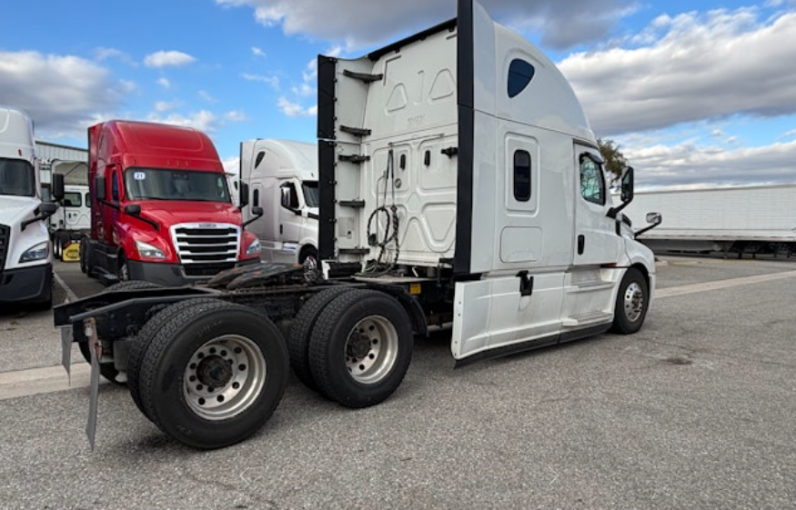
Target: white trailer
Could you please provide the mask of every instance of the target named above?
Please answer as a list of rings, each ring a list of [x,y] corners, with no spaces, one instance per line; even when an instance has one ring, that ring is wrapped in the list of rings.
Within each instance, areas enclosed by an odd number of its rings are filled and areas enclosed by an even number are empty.
[[[21,109],[0,105],[0,303],[13,302],[31,303],[38,307],[49,308],[52,303],[52,257],[46,220],[57,210],[57,204],[41,201],[39,166],[34,144],[33,123],[30,117]],[[53,180],[53,196],[60,197],[63,193],[63,180],[59,177]]]
[[[260,206],[265,210],[263,216],[253,222],[248,228],[258,236],[262,247],[262,259],[268,261],[307,264],[312,267],[317,266],[318,242],[318,207],[319,201],[318,178],[318,156],[317,145],[303,142],[269,139],[258,139],[241,142],[241,176],[249,186],[251,197],[249,202],[253,207]],[[247,219],[254,218],[246,208],[243,215]]]
[[[733,187],[723,188],[684,190],[650,191],[637,192],[634,201],[625,211],[633,222],[640,222],[646,213],[653,211],[662,213],[663,223],[653,231],[644,234],[641,238],[644,243],[655,251],[669,251],[737,253],[739,258],[745,253],[785,253],[789,256],[796,251],[796,184],[775,186]]]
[[[132,397],[147,416],[172,438],[197,448],[218,448],[243,440],[264,425],[282,397],[290,365],[300,380],[326,397],[352,409],[373,406],[388,398],[401,384],[411,361],[415,336],[426,336],[430,325],[452,324],[451,352],[459,365],[480,359],[575,340],[610,330],[627,335],[641,329],[653,298],[656,276],[653,252],[633,239],[619,212],[633,197],[633,169],[623,174],[621,204],[612,203],[598,146],[575,94],[553,63],[523,37],[493,22],[483,8],[472,0],[459,0],[457,18],[353,61],[321,56],[318,61],[319,252],[324,278],[307,282],[300,266],[264,263],[219,274],[204,287],[141,289],[141,282],[125,282],[124,287],[57,308],[55,325],[68,327],[64,353],[70,352],[69,338],[91,345],[94,398],[101,365],[125,374]]]

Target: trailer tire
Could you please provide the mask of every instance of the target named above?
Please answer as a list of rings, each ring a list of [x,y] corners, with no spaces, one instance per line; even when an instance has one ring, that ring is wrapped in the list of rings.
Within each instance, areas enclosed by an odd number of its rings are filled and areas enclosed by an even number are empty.
[[[219,301],[189,307],[171,318],[154,337],[144,357],[140,372],[141,401],[149,417],[162,431],[179,442],[198,449],[215,449],[238,443],[258,431],[272,415],[284,392],[289,376],[288,354],[284,339],[275,324],[265,316],[248,307]]]
[[[313,328],[310,344],[309,359],[312,375],[320,391],[329,398],[349,408],[363,408],[378,404],[390,396],[402,382],[411,361],[413,345],[413,334],[410,320],[404,308],[396,299],[382,292],[370,290],[352,290],[336,297],[321,312]]]
[[[114,291],[137,290],[155,288],[161,287],[158,285],[150,282],[140,281],[131,281],[114,284],[102,291],[101,294]],[[127,384],[119,378],[120,373],[115,367],[113,363],[100,363],[100,373],[102,377],[109,381],[119,385]],[[86,362],[91,363],[90,351],[87,342],[81,342],[77,344],[81,353]],[[129,381],[129,370],[128,372],[128,383]]]
[[[140,372],[144,357],[155,336],[170,321],[176,316],[182,314],[187,309],[193,308],[208,303],[218,303],[218,299],[208,298],[197,298],[182,301],[169,305],[155,313],[142,327],[133,341],[128,356],[127,371],[128,387],[131,397],[138,408],[148,419],[152,420],[147,413],[141,400],[140,383]],[[140,283],[136,281],[129,281],[123,283]]]
[[[633,334],[640,330],[645,319],[649,304],[649,294],[647,281],[639,270],[631,267],[627,271],[622,280],[616,297],[614,319],[611,331],[620,334]]]
[[[313,378],[311,371],[309,357],[310,342],[313,328],[320,314],[331,301],[343,293],[354,289],[347,287],[333,287],[319,292],[311,297],[300,309],[291,328],[287,345],[290,358],[290,365],[298,379],[311,390],[318,391],[318,387]]]

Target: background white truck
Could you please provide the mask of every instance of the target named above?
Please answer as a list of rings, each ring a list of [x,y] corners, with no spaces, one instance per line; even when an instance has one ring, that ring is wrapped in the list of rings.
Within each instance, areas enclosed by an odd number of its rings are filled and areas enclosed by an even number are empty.
[[[40,157],[42,196],[43,200],[49,200],[53,174],[62,174],[65,186],[64,196],[59,202],[59,210],[49,218],[48,226],[53,246],[53,253],[56,259],[61,259],[65,248],[72,243],[78,243],[81,237],[91,230],[90,201],[88,181],[88,150],[38,141],[36,145]]]
[[[622,179],[621,205],[613,203],[595,138],[575,94],[555,65],[523,37],[493,22],[483,8],[472,0],[459,0],[458,17],[355,60],[318,57],[319,252],[324,278],[307,282],[300,266],[263,263],[218,274],[203,287],[158,288],[135,283],[56,308],[55,325],[66,326],[64,351],[68,356],[73,341],[89,343],[92,362],[92,404],[88,431],[94,431],[99,369],[103,363],[126,375],[129,391],[142,412],[174,439],[198,448],[219,448],[248,438],[268,420],[283,395],[290,365],[300,380],[326,397],[352,409],[373,406],[388,398],[400,385],[410,365],[415,336],[426,336],[430,325],[452,324],[451,351],[458,364],[583,338],[612,329],[626,335],[640,330],[653,297],[656,276],[653,255],[623,226],[619,211],[633,198],[633,170],[628,168]]]
[[[624,210],[635,225],[642,224],[645,213],[652,211],[662,213],[664,220],[660,226],[641,237],[642,242],[655,251],[668,251],[737,253],[739,258],[745,253],[781,253],[789,256],[796,252],[796,184],[789,185],[636,192],[634,202]]]
[[[52,259],[47,220],[58,208],[56,203],[41,201],[39,165],[35,150],[32,120],[23,110],[7,106],[0,106],[0,303],[15,302],[30,303],[38,307],[49,308],[52,303]],[[55,177],[52,186],[52,196],[57,199],[63,195],[63,178]]]
[[[311,266],[317,266],[318,210],[319,199],[318,180],[318,154],[317,145],[303,142],[269,139],[258,139],[241,142],[241,177],[249,184],[251,206],[263,206],[264,215],[250,225],[249,229],[257,235],[261,243],[263,261],[307,263]],[[251,217],[250,208],[244,211],[246,220]]]

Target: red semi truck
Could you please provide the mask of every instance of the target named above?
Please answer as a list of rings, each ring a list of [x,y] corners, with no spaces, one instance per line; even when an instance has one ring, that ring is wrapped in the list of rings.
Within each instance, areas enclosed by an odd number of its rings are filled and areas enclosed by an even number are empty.
[[[91,231],[81,244],[81,269],[90,276],[102,278],[107,284],[122,280],[144,280],[163,285],[183,285],[208,278],[223,270],[260,260],[260,243],[255,235],[245,230],[240,211],[233,203],[222,164],[210,139],[203,133],[194,129],[143,122],[112,120],[88,128],[89,154],[89,181],[91,200]],[[242,195],[246,203],[247,190]]]

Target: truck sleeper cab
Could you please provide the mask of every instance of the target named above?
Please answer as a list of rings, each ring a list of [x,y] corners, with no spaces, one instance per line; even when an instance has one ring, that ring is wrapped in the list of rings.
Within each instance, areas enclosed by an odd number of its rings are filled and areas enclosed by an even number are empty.
[[[101,276],[108,284],[118,280],[143,280],[165,285],[182,285],[209,278],[220,271],[259,260],[260,252],[259,243],[254,235],[244,230],[240,212],[233,204],[224,171],[215,149],[207,136],[193,129],[131,121],[110,121],[89,127],[89,178],[91,205],[91,233],[81,242],[81,268],[91,276]]]
[[[23,110],[0,105],[0,303],[16,302],[29,303],[48,309],[52,303],[52,254],[45,220],[57,210],[57,204],[41,201],[39,166],[34,144],[33,121]],[[63,195],[63,178],[54,180],[52,194],[56,199]]]
[[[257,139],[241,142],[241,176],[249,185],[252,206],[263,206],[265,213],[262,218],[253,222],[250,228],[259,238],[262,248],[262,259],[268,261],[307,264],[317,267],[318,247],[318,210],[319,202],[317,145],[302,142],[268,139]],[[244,209],[244,217],[252,217],[248,209]]]
[[[487,357],[578,339],[610,330],[629,335],[641,329],[653,296],[655,269],[652,253],[629,236],[619,213],[633,198],[633,169],[628,169],[622,179],[622,204],[612,204],[595,138],[574,93],[553,63],[523,37],[493,22],[474,0],[459,0],[457,18],[355,60],[318,57],[319,256],[322,274],[308,279],[300,267],[265,264],[220,273],[201,288],[121,290],[59,308],[55,324],[69,327],[66,338],[91,344],[93,370],[109,361],[126,371],[131,395],[141,409],[171,437],[197,448],[219,448],[245,439],[267,421],[284,392],[289,364],[302,383],[351,409],[377,405],[399,388],[411,361],[414,337],[427,334],[429,325],[452,324],[451,351],[458,365]],[[112,356],[125,341],[133,343],[127,359]],[[118,327],[120,316],[141,329]],[[155,305],[164,308],[152,316]]]

